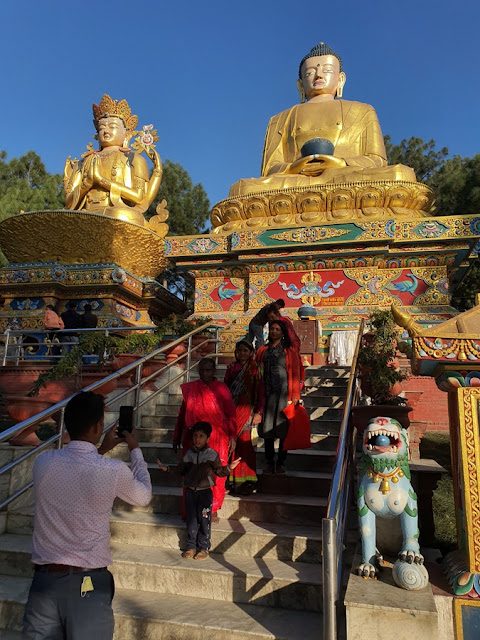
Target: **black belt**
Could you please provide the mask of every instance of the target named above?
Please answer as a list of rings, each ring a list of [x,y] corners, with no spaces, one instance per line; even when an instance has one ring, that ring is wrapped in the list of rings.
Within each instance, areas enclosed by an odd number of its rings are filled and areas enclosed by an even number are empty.
[[[35,564],[35,571],[43,572],[48,573],[63,573],[67,574],[72,573],[96,572],[103,571],[107,569],[107,567],[93,568],[78,567],[76,566],[57,564],[47,564],[41,565]]]

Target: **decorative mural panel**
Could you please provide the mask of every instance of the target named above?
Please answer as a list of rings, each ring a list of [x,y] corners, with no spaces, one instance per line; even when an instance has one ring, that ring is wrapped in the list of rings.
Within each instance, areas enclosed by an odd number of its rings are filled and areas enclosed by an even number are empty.
[[[242,278],[206,277],[208,278],[197,278],[195,294],[195,313],[206,312],[216,312],[223,311],[227,312],[238,311],[244,311],[245,301],[244,295],[245,291],[245,280]]]
[[[297,271],[279,269],[277,273],[250,274],[250,303],[249,308],[261,306],[267,302],[281,298],[285,299],[287,307],[298,307],[306,303],[319,307],[362,305],[379,305],[386,306],[394,303],[406,306],[417,304],[420,299],[422,304],[448,304],[449,300],[444,268],[392,269],[359,268],[353,269]]]

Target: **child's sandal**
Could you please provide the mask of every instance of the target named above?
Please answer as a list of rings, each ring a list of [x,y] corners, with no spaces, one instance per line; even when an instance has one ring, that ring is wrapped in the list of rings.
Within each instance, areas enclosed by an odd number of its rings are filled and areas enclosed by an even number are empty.
[[[197,560],[204,560],[208,558],[209,556],[209,552],[206,550],[203,549],[201,550],[195,554],[194,559]]]
[[[196,558],[196,553],[195,549],[186,549],[182,554],[182,558],[187,559],[191,559]]]

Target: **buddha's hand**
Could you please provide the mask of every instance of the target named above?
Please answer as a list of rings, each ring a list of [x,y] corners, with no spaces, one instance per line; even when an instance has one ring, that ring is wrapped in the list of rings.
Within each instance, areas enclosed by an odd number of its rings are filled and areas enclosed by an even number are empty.
[[[338,168],[347,166],[345,160],[330,155],[316,154],[311,155],[300,158],[293,162],[287,170],[287,173],[294,174],[300,174],[310,176],[318,176],[325,170],[329,168]]]
[[[92,158],[91,167],[92,180],[94,184],[96,184],[107,190],[109,190],[112,186],[112,182],[101,175],[100,170],[100,164],[97,157],[93,156]]]

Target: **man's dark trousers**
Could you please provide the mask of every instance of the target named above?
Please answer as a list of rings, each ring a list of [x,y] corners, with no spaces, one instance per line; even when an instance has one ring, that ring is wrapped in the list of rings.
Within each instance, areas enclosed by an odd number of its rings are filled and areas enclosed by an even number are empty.
[[[25,612],[22,640],[109,640],[113,639],[114,621],[111,604],[114,593],[113,577],[107,569],[80,573],[51,573],[36,570],[34,576]],[[95,590],[85,592],[82,598],[81,587],[85,576],[90,576]]]
[[[185,494],[185,503],[187,534],[187,549],[203,549],[208,551],[210,547],[211,523],[211,515],[213,500],[213,494],[211,489],[194,490],[187,487]]]

